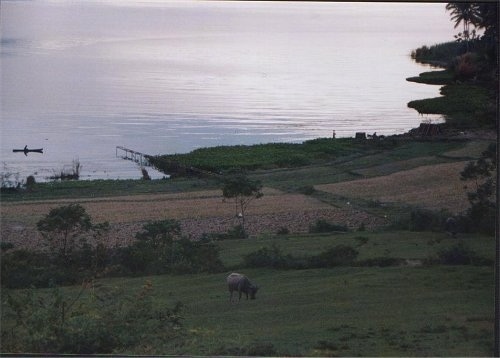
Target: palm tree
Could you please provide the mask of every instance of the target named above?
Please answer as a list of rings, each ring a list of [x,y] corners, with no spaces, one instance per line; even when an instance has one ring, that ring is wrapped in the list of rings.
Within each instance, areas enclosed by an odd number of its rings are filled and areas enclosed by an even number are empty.
[[[451,11],[451,20],[455,22],[455,29],[463,22],[463,36],[466,42],[467,50],[468,52],[469,48],[470,30],[470,25],[476,26],[481,20],[479,7],[477,3],[465,2],[451,2],[446,5],[446,10]]]

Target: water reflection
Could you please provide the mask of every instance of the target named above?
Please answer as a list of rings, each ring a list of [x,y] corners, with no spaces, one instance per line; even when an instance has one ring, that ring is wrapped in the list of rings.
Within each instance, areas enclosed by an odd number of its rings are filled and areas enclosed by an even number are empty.
[[[412,62],[408,55],[414,47],[450,40],[453,30],[445,13],[443,4],[381,3],[199,2],[76,1],[72,2],[32,1],[2,3],[1,21],[2,31],[1,57],[2,61],[2,160],[24,176],[47,169],[56,169],[78,157],[90,178],[140,177],[140,171],[132,164],[115,160],[114,149],[119,145],[150,154],[184,152],[200,147],[227,144],[247,144],[267,142],[298,141],[319,137],[330,137],[333,129],[338,137],[351,136],[358,131],[382,134],[400,133],[417,126],[424,119],[406,105],[410,100],[438,96],[438,87],[405,82],[405,78],[423,71],[425,67]],[[12,156],[11,149],[26,145],[46,148],[46,155],[39,161]]]

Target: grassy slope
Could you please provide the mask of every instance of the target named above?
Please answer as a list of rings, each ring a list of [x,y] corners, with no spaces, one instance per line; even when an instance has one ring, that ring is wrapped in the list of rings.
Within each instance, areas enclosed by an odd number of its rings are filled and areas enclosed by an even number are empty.
[[[436,267],[432,268],[346,268],[294,271],[250,270],[245,271],[262,287],[257,301],[247,301],[232,305],[228,303],[222,275],[179,277],[160,277],[152,279],[160,297],[168,295],[173,299],[180,299],[187,304],[189,312],[186,316],[186,322],[197,334],[192,344],[182,349],[180,353],[225,354],[233,347],[243,347],[253,344],[272,343],[280,354],[303,355],[381,356],[434,355],[487,355],[491,353],[492,341],[492,316],[493,276],[490,267]],[[324,340],[336,348],[316,350]]]
[[[147,279],[153,283],[155,301],[171,304],[179,300],[185,305],[184,326],[187,332],[185,345],[172,345],[168,342],[159,342],[155,347],[131,349],[129,353],[227,355],[256,346],[264,347],[260,355],[383,356],[491,356],[493,341],[493,271],[491,267],[456,266],[404,267],[343,267],[328,269],[291,270],[245,269],[238,266],[242,255],[275,242],[286,253],[297,255],[312,255],[334,245],[348,243],[358,245],[360,259],[382,255],[410,258],[422,258],[433,256],[440,248],[452,245],[455,241],[441,233],[380,232],[376,233],[355,233],[343,235],[310,235],[262,240],[257,239],[220,242],[224,262],[236,271],[242,271],[261,287],[257,300],[230,304],[225,283],[226,273],[172,276],[168,275],[151,277],[106,279],[99,281],[107,289],[117,289],[119,299],[128,292],[136,292]],[[463,237],[480,254],[492,258],[494,241],[490,236]],[[355,238],[361,234],[369,240],[363,245]],[[76,292],[78,288],[65,288],[69,292]],[[83,299],[91,299],[91,290]]]

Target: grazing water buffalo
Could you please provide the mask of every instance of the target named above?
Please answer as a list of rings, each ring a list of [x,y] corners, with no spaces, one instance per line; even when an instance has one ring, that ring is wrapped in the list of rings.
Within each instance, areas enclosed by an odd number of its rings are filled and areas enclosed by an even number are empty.
[[[258,287],[250,282],[250,280],[244,275],[237,273],[231,273],[227,278],[227,282],[230,295],[230,302],[232,302],[233,291],[238,291],[239,295],[239,300],[241,300],[242,293],[245,293],[247,300],[250,293],[250,299],[256,299],[255,295],[258,289]]]

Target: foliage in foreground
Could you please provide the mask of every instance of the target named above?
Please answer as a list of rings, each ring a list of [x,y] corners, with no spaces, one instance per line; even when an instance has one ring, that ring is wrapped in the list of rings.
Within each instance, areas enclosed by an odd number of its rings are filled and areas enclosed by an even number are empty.
[[[468,193],[468,199],[471,207],[467,210],[467,216],[472,224],[474,230],[493,235],[495,231],[497,208],[496,198],[497,182],[498,179],[495,174],[497,166],[497,157],[496,159],[497,148],[494,142],[481,155],[477,161],[469,162],[461,173],[461,180],[472,182],[475,184],[472,191]]]
[[[31,288],[23,292],[10,292],[2,296],[3,320],[1,331],[4,352],[60,353],[83,354],[102,354],[121,352],[137,345],[146,346],[159,340],[166,341],[179,339],[182,327],[182,303],[177,303],[172,307],[154,304],[152,299],[153,287],[151,281],[146,281],[142,288],[134,294],[125,295],[121,292],[117,292],[95,284],[91,281],[84,283],[76,298],[67,291],[54,287],[47,294],[39,295]]]

